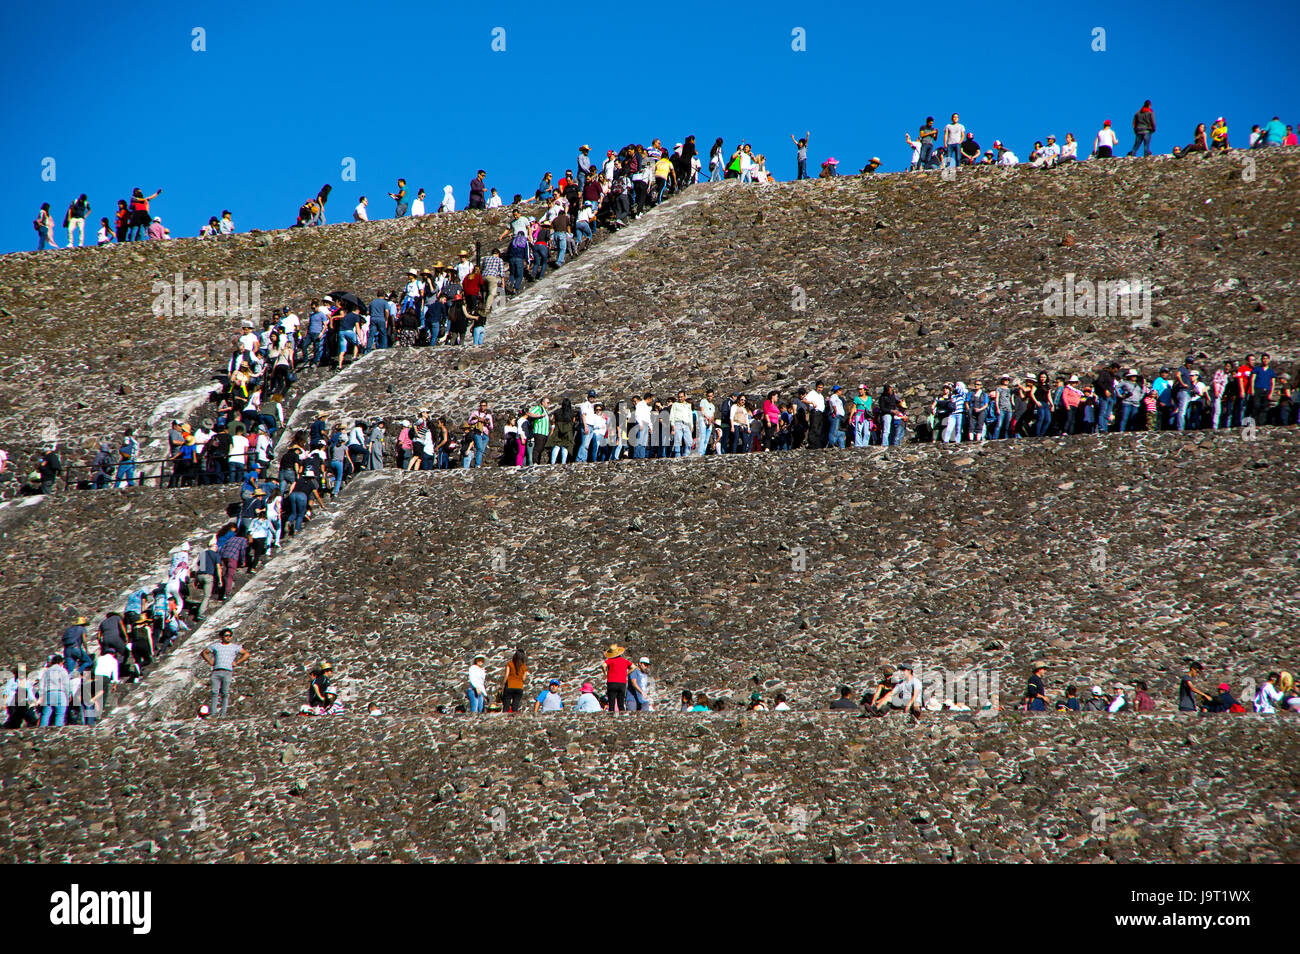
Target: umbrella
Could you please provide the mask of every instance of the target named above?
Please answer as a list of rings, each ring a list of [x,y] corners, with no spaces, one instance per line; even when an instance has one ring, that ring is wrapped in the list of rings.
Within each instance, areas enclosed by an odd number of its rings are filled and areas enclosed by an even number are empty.
[[[345,291],[333,291],[329,296],[336,302],[342,304],[351,304],[356,310],[361,311],[364,307],[362,302],[355,294]]]

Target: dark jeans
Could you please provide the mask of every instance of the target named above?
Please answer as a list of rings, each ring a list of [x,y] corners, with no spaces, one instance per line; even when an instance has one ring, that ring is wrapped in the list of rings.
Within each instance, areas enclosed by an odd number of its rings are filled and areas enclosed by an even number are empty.
[[[510,259],[511,282],[513,290],[517,293],[523,290],[525,281],[525,277],[527,270],[527,260],[525,256],[516,255],[512,255]]]
[[[503,695],[503,707],[505,712],[514,712],[519,711],[522,704],[523,694],[523,689],[505,689]]]

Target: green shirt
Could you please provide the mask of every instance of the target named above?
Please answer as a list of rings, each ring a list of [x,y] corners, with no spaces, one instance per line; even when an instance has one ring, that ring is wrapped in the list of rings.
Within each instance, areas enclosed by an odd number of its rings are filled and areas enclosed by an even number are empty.
[[[539,404],[530,409],[530,414],[535,414],[541,416],[530,418],[533,436],[547,436],[550,432],[550,422],[543,407]]]

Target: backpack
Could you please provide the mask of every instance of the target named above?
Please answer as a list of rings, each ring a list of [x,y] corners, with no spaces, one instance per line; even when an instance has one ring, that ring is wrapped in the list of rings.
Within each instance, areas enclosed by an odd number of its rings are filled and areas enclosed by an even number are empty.
[[[527,233],[519,232],[514,235],[511,241],[510,247],[512,251],[516,251],[523,252],[527,250],[528,244]]]

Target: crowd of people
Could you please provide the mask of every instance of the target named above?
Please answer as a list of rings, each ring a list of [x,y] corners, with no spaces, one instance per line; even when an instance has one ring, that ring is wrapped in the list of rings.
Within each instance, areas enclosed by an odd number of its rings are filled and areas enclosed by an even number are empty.
[[[629,144],[596,160],[586,144],[558,182],[547,171],[529,203],[516,194],[517,212],[492,249],[461,249],[456,263],[409,270],[400,290],[377,289],[369,300],[345,290],[308,302],[305,322],[286,306],[257,328],[249,321],[233,340],[212,410],[197,424],[176,418],[169,429],[166,469],[170,486],[219,483],[240,486],[238,512],[192,562],[187,551],[167,581],[133,595],[123,613],[111,612],[98,628],[99,653],[89,654],[84,619],[65,630],[61,652],[49,656],[33,685],[16,671],[6,698],[53,700],[22,707],[21,719],[94,721],[104,702],[103,685],[138,679],[181,632],[234,592],[237,572],[253,573],[364,470],[395,466],[406,470],[484,467],[492,440],[499,437],[501,466],[521,466],[785,450],[899,445],[906,440],[960,442],[1134,430],[1220,428],[1295,424],[1298,408],[1289,380],[1264,354],[1210,370],[1189,356],[1180,368],[1149,374],[1113,364],[1093,373],[1002,375],[986,390],[981,379],[948,382],[932,399],[912,408],[892,384],[851,388],[819,381],[794,393],[630,395],[605,403],[591,387],[582,401],[541,396],[504,411],[482,401],[461,421],[426,407],[402,420],[330,421],[326,412],[290,438],[288,451],[273,460],[292,387],[303,367],[333,367],[395,345],[481,345],[488,317],[502,296],[518,293],[582,251],[602,227],[611,232],[699,181],[705,167],[690,135],[674,146]],[[955,113],[942,135],[929,118],[911,144],[914,168],[1018,159],[998,142],[983,155]],[[129,427],[119,439],[102,442],[91,466],[93,487],[130,486],[140,479],[139,442]],[[100,243],[167,237],[147,197],[139,188],[119,204],[114,222],[101,218]],[[708,153],[708,179],[773,182],[765,156],[743,141],[728,152],[719,137]],[[32,492],[50,493],[63,468],[56,444],[46,448],[32,477]],[[480,169],[470,184],[468,208],[499,208],[502,200]],[[605,695],[583,689],[600,709],[642,708],[637,688],[613,695],[608,678]],[[1275,120],[1251,133],[1252,148],[1296,143],[1294,132]],[[430,214],[421,188],[407,204],[406,181],[399,178],[393,198],[396,216]],[[63,225],[83,243],[90,203],[84,194],[69,204]],[[1069,134],[1063,147],[1037,145],[1029,161],[1046,166],[1078,157]],[[298,226],[324,225],[328,184],[299,209]],[[1134,155],[1156,131],[1149,102],[1134,116]],[[55,244],[48,203],[35,223],[43,247]],[[205,238],[235,231],[230,211],[204,226]],[[1226,124],[1220,118],[1209,133],[1209,148],[1229,148]],[[796,144],[799,178],[807,178],[808,132]],[[1093,144],[1097,158],[1114,155],[1113,131]],[[455,211],[454,189],[447,185],[438,212]],[[102,679],[99,693],[74,691],[75,685]],[[558,707],[549,684],[535,704]],[[213,712],[223,712],[228,697],[214,688]],[[647,659],[625,675],[649,680]],[[362,195],[352,217],[366,221],[368,200]],[[838,174],[834,157],[822,163],[822,177]],[[750,708],[766,708],[764,698],[750,698]]]
[[[958,113],[952,113],[950,122],[939,128],[930,115],[920,127],[916,138],[905,132],[905,141],[911,152],[909,167],[911,171],[984,165],[1014,166],[1023,162],[1039,169],[1087,159],[1108,159],[1119,155],[1120,138],[1110,119],[1105,119],[1093,139],[1090,152],[1081,157],[1078,142],[1069,131],[1060,143],[1054,133],[1036,141],[1023,160],[1004,142],[994,139],[992,148],[984,149],[961,121]],[[1232,148],[1226,120],[1220,115],[1207,131],[1204,123],[1196,124],[1190,144],[1172,146],[1171,155],[1178,157],[1214,151],[1225,152]],[[1298,145],[1295,127],[1283,124],[1277,115],[1267,123],[1254,125],[1249,136],[1249,149]],[[1156,121],[1152,102],[1148,100],[1135,112],[1131,124],[1135,142],[1126,156],[1135,157],[1140,149],[1144,157],[1152,155],[1151,143],[1156,132]],[[806,138],[797,158],[802,171],[806,150]],[[824,175],[835,175],[833,158],[829,170],[824,167]],[[870,163],[862,172],[875,172]]]
[[[1299,407],[1287,375],[1277,370],[1267,353],[1224,364],[1211,374],[1200,370],[1190,355],[1175,372],[1163,367],[1151,375],[1113,363],[1084,375],[1038,371],[1015,379],[1005,373],[987,390],[981,378],[944,384],[938,395],[913,409],[891,383],[878,390],[861,383],[851,397],[843,386],[819,381],[786,394],[772,389],[764,396],[732,391],[719,396],[709,388],[701,396],[645,394],[604,402],[593,388],[579,404],[564,396],[557,403],[545,395],[503,412],[482,401],[460,421],[426,407],[391,424],[393,464],[406,470],[483,467],[492,440],[500,433],[499,463],[504,467],[790,450],[900,445],[906,440],[960,442],[1156,430],[1224,429],[1296,424]]]
[[[702,161],[692,135],[668,149],[657,137],[648,145],[632,143],[594,159],[590,145],[580,146],[574,166],[557,182],[547,170],[532,197],[548,203],[547,225],[555,220],[554,200],[560,196],[576,242],[582,238],[580,223],[596,219],[617,228],[670,194],[701,180],[764,184],[777,181],[767,164],[767,157],[744,139],[729,149],[718,136]],[[980,165],[1012,166],[1023,163],[1042,168],[1075,161],[1110,158],[1119,154],[1120,138],[1110,119],[1104,121],[1084,156],[1073,133],[1067,133],[1061,142],[1051,133],[1025,152],[1025,160],[998,138],[984,149],[955,113],[941,128],[930,115],[919,128],[916,138],[905,132],[910,171]],[[137,187],[129,200],[119,199],[114,219],[101,218],[97,244],[169,238],[171,233],[150,210],[150,203],[162,190],[147,196]],[[454,186],[447,184],[435,208],[420,187],[409,197],[406,179],[401,177],[388,197],[394,201],[394,218],[453,212],[458,208]],[[1172,156],[1232,149],[1226,118],[1219,116],[1209,126],[1198,122],[1188,143],[1173,145]],[[1269,122],[1252,125],[1248,148],[1298,145],[1296,128],[1274,116]],[[1154,110],[1149,99],[1135,112],[1131,124],[1135,142],[1127,154],[1150,156],[1157,127]],[[84,245],[86,221],[92,206],[84,193],[68,205],[63,222],[69,246]],[[493,209],[505,205],[496,187],[487,185],[487,171],[480,169],[469,182],[466,209]],[[325,209],[333,187],[328,183],[300,206],[293,227],[326,225]],[[38,249],[56,248],[55,221],[48,202],[43,204],[33,224],[38,236]],[[197,231],[200,237],[228,235],[236,230],[229,209],[212,217]],[[790,135],[795,147],[796,180],[808,179],[809,130],[800,137]],[[361,195],[351,214],[354,221],[370,221],[369,197]],[[832,156],[822,162],[818,178],[839,176],[840,161]],[[858,174],[873,174],[881,167],[880,157],[872,156]],[[531,265],[537,230],[530,223],[528,260]],[[524,194],[515,192],[510,206],[523,205]]]

